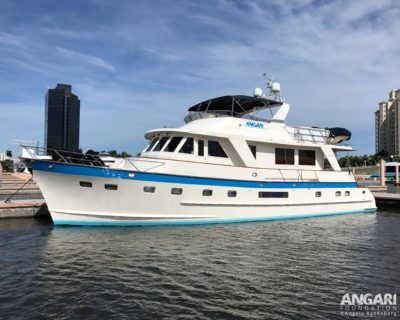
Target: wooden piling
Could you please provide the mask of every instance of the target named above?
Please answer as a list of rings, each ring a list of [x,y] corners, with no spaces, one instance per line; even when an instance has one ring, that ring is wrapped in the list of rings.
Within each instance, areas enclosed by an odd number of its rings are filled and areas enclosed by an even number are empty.
[[[380,164],[380,186],[385,186],[386,179],[385,174],[385,163],[383,159],[381,159]]]

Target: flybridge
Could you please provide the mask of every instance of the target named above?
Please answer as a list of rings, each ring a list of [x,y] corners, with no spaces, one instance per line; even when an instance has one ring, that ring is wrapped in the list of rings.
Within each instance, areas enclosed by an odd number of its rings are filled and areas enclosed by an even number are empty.
[[[288,109],[288,105],[280,101],[261,96],[251,97],[253,96],[237,95],[230,95],[226,96],[223,96],[203,101],[193,106],[188,109],[189,113],[184,119],[186,123],[196,120],[205,118],[222,117],[231,117],[246,118],[258,121],[262,121],[265,122],[269,120],[257,117],[249,114],[265,109],[278,108],[278,110],[272,118],[272,122],[276,118],[280,118],[277,120],[283,122],[287,113],[287,111],[282,119],[277,115],[281,109],[284,110]]]

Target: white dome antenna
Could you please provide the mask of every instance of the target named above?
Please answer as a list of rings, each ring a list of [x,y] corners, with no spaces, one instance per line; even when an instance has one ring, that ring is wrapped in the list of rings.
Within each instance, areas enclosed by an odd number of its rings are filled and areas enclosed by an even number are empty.
[[[273,97],[273,98],[278,101],[282,101],[280,93],[281,92],[280,83],[276,82],[273,81],[273,78],[269,78],[265,72],[263,75],[268,81],[267,86],[270,90],[268,97]]]
[[[263,95],[263,90],[260,88],[255,88],[254,91],[254,97],[262,97]]]

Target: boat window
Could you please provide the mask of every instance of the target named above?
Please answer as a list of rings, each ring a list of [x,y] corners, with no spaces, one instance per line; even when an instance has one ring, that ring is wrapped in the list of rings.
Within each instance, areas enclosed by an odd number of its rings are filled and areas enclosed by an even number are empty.
[[[345,196],[350,196],[350,191],[345,191]]]
[[[204,191],[203,189],[202,195],[205,196],[212,196],[212,190],[206,189]]]
[[[288,198],[288,192],[264,192],[260,191],[259,194],[259,198]]]
[[[248,145],[252,154],[253,154],[254,158],[255,160],[256,158],[256,146],[254,145]]]
[[[181,195],[183,191],[182,188],[172,188],[171,190],[171,194],[176,195]]]
[[[166,147],[164,151],[169,152],[174,152],[176,148],[179,144],[183,138],[184,137],[172,137],[169,143]]]
[[[341,191],[336,191],[335,194],[337,196],[341,196]]]
[[[119,187],[115,184],[105,184],[105,189],[108,190],[117,190],[118,188]]]
[[[194,139],[192,138],[187,138],[185,142],[181,148],[179,152],[180,153],[182,153],[193,154],[194,146]]]
[[[79,183],[81,187],[86,187],[91,188],[92,186],[92,182],[84,181],[80,181]]]
[[[151,150],[159,139],[158,137],[154,138],[153,138],[150,143],[148,147],[146,148],[144,152],[147,152]]]
[[[216,141],[208,141],[208,155],[211,156],[218,157],[222,157],[227,158],[227,156],[220,144]]]
[[[204,140],[198,140],[198,156],[204,156]]]
[[[275,164],[286,164],[293,165],[294,163],[294,149],[279,148],[275,148]]]
[[[315,197],[321,197],[322,193],[321,191],[316,191],[315,193]]]
[[[237,192],[233,190],[229,190],[227,193],[227,196],[230,197],[236,197],[237,196]]]
[[[144,190],[144,192],[150,193],[154,193],[155,191],[155,187],[153,186],[145,186],[143,190]]]
[[[299,150],[299,165],[310,165],[314,166],[315,164],[315,158],[316,160],[315,151],[313,150]]]
[[[154,148],[152,151],[160,151],[168,140],[170,138],[168,137],[162,137],[158,143]]]

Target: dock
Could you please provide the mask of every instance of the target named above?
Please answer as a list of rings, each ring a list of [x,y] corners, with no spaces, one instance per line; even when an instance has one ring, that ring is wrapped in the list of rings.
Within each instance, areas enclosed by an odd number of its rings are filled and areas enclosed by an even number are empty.
[[[0,219],[5,218],[38,218],[49,217],[49,213],[46,204],[43,199],[31,199],[27,200],[14,201],[9,203],[4,203],[4,201],[0,202]]]
[[[0,219],[5,218],[34,218],[49,217],[49,213],[47,207],[40,190],[35,181],[30,173],[2,173],[0,176]],[[22,195],[23,200],[19,199]]]
[[[375,196],[376,203],[378,207],[381,205],[399,205],[400,203],[400,195],[399,193],[379,192],[373,192],[374,198]]]

